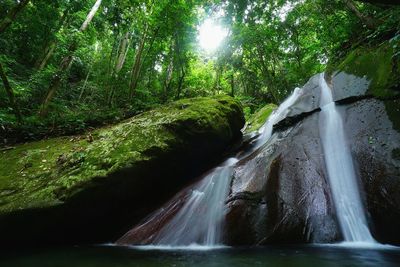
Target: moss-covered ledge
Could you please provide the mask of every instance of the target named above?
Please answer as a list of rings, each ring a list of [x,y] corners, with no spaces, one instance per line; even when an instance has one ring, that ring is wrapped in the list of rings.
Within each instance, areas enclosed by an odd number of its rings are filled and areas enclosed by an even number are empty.
[[[263,107],[256,112],[249,118],[245,128],[244,131],[247,134],[257,131],[263,126],[268,118],[271,114],[277,107],[275,104],[267,104],[267,105]]]
[[[220,159],[223,153],[241,134],[240,130],[243,126],[244,120],[240,103],[227,96],[221,96],[214,99],[200,98],[182,100],[142,114],[117,125],[101,129],[79,136],[57,138],[21,145],[12,150],[0,152],[0,234],[3,244],[68,243],[87,243],[112,241],[136,221],[140,219],[213,163]]]

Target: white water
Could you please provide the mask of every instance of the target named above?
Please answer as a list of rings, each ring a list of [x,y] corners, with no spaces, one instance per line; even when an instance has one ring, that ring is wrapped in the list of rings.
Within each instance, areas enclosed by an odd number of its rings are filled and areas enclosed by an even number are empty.
[[[185,204],[173,218],[173,219],[164,226],[158,234],[153,244],[159,246],[173,246],[173,247],[194,245],[195,244],[205,246],[215,246],[221,244],[223,221],[225,214],[225,202],[229,192],[230,184],[234,165],[238,160],[234,158],[230,158],[219,167],[215,169],[193,188],[191,194]]]
[[[321,99],[320,104],[322,111],[320,115],[320,132],[326,166],[328,173],[330,185],[338,219],[345,241],[346,242],[369,243],[376,243],[369,230],[361,198],[350,150],[347,144],[341,116],[337,109],[333,98],[331,89],[326,82],[323,73],[320,77]]]
[[[301,95],[302,91],[300,88],[295,88],[294,92],[274,111],[273,111],[269,117],[266,122],[260,130],[261,135],[257,142],[258,142],[258,146],[260,146],[267,142],[271,137],[273,132],[273,126],[280,121],[286,117],[286,116],[290,111],[290,107],[296,102],[300,95]]]

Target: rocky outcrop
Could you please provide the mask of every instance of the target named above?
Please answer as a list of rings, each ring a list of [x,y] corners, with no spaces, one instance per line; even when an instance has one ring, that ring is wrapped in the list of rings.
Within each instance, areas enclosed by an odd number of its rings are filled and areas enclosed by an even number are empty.
[[[21,145],[12,150],[0,152],[0,234],[3,245],[25,245],[108,242],[114,240],[127,230],[132,223],[139,220],[219,159],[227,148],[240,138],[244,120],[240,104],[226,95],[214,99],[204,98],[181,100],[135,117],[117,125],[97,130],[82,136],[65,137],[52,139]]]
[[[320,113],[314,113],[285,130],[276,132],[270,141],[247,158],[238,163],[235,172],[228,204],[226,231],[226,240],[229,245],[240,245],[278,243],[320,243],[341,241],[341,232],[337,222],[327,176],[318,125]],[[375,99],[365,99],[339,106],[345,122],[346,133],[364,192],[363,196],[370,221],[370,226],[376,239],[385,243],[400,243],[400,232],[396,223],[400,218],[400,140],[399,124],[400,110],[398,100],[382,101]]]
[[[226,239],[229,244],[238,245],[277,243],[327,242],[338,239],[338,232],[329,187],[327,181],[322,150],[320,142],[318,127],[318,114],[315,113],[283,132],[277,132],[267,144],[256,151],[249,157],[238,163],[233,180],[231,196],[228,202],[228,209],[226,229]]]
[[[316,81],[317,77],[313,77],[303,88],[304,97],[300,97],[292,107],[284,120],[275,125],[275,132],[270,141],[237,164],[234,174],[231,191],[227,204],[228,210],[226,218],[225,238],[227,243],[233,245],[247,245],[277,243],[320,243],[342,241],[341,231],[339,227],[328,181],[319,131],[319,101],[320,89]],[[342,116],[347,137],[355,163],[371,230],[377,240],[384,243],[400,244],[400,231],[396,222],[400,220],[400,108],[398,86],[399,74],[392,50],[385,44],[375,50],[370,49],[362,53],[360,49],[352,53],[340,66],[339,71],[333,72],[332,77],[328,77]]]
[[[367,99],[348,105],[342,107],[343,113],[346,113],[346,125],[347,133],[354,157],[357,163],[359,173],[365,192],[366,206],[370,216],[372,231],[377,240],[388,243],[400,244],[400,230],[396,222],[400,220],[400,159],[396,153],[400,148],[400,130],[399,126],[400,110],[399,100],[385,101],[381,101],[374,99]]]

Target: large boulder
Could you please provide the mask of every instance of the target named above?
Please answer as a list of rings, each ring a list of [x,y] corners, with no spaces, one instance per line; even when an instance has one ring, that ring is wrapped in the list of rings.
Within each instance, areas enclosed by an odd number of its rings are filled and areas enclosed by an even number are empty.
[[[206,169],[220,159],[223,154],[236,140],[240,139],[244,120],[240,104],[228,96],[221,96],[214,99],[202,98],[182,100],[142,114],[117,125],[97,130],[82,136],[56,138],[20,145],[11,150],[0,152],[0,234],[3,246],[24,245],[109,242],[114,240],[127,230],[131,224],[139,220]]]
[[[234,172],[230,196],[227,201],[227,210],[225,233],[226,243],[233,245],[247,245],[277,243],[313,243],[335,242],[343,240],[331,194],[319,131],[320,112],[319,103],[319,96],[321,89],[318,83],[318,76],[314,76],[303,88],[302,96],[294,103],[286,117],[274,127],[275,131],[269,142],[238,163]],[[372,234],[379,241],[385,243],[400,244],[400,230],[397,223],[400,219],[400,125],[399,62],[388,42],[377,48],[356,49],[339,65],[337,71],[326,77],[332,88],[337,107],[343,119],[344,127],[358,176],[363,200]]]
[[[313,113],[286,129],[276,131],[269,142],[248,157],[239,162],[235,169],[230,197],[227,202],[228,208],[225,239],[229,245],[247,245],[277,243],[320,243],[340,241],[342,239],[330,190],[319,131],[319,113]],[[343,118],[345,130],[361,185],[361,191],[373,235],[379,242],[400,244],[400,231],[396,222],[400,220],[400,106],[398,100],[383,101],[375,99],[366,99],[338,106]]]

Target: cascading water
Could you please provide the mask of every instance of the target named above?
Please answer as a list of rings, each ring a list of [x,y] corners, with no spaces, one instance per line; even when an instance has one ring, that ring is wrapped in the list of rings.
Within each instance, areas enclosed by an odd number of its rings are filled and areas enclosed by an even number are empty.
[[[273,126],[278,122],[284,118],[285,118],[289,111],[290,111],[290,107],[294,104],[301,94],[302,90],[299,88],[295,88],[294,92],[271,114],[266,122],[260,130],[261,134],[262,133],[260,137],[257,142],[258,146],[262,145],[268,141],[268,140],[271,136],[273,132]]]
[[[229,192],[229,186],[233,170],[233,166],[238,160],[234,158],[230,158],[219,167],[215,169],[201,181],[191,190],[191,194],[184,205],[173,218],[170,222],[165,225],[158,234],[154,241],[154,245],[162,245],[175,246],[190,245],[195,243],[199,245],[212,246],[221,244],[221,229],[223,224],[225,201]]]
[[[320,131],[326,166],[338,219],[344,238],[346,242],[356,242],[373,243],[375,242],[369,230],[364,210],[361,199],[351,153],[347,144],[341,116],[337,109],[333,98],[331,89],[326,82],[322,73],[319,80],[321,91],[321,95],[320,106],[322,110],[320,117]]]

